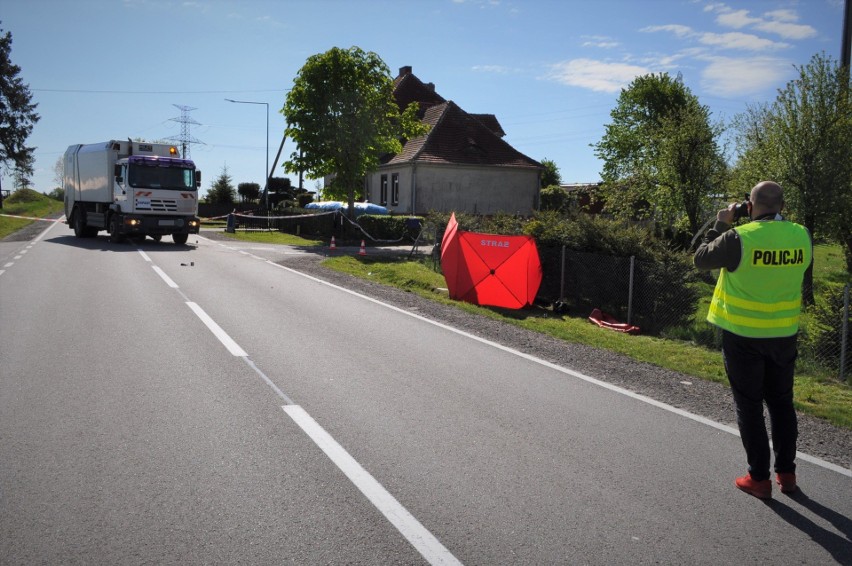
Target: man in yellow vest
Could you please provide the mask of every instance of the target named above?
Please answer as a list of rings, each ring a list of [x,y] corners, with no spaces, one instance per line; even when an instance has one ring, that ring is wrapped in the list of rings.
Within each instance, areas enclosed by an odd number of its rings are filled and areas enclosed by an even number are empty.
[[[773,443],[775,479],[783,493],[796,492],[795,460],[797,433],[797,419],[793,403],[794,368],[797,355],[797,338],[804,273],[812,262],[812,243],[810,235],[805,227],[784,220],[780,213],[783,206],[783,190],[776,182],[764,181],[752,188],[747,206],[751,222],[731,229],[736,217],[736,203],[719,211],[715,223],[694,255],[694,263],[699,270],[721,269],[706,320],[721,328],[723,359],[736,406],[737,421],[748,464],[748,474],[735,480],[736,487],[760,499],[771,499],[770,450],[763,409],[764,401],[769,411]]]

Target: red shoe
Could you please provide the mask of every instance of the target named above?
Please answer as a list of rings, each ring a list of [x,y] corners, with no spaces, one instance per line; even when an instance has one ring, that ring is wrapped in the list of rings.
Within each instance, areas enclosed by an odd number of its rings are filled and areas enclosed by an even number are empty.
[[[776,473],[776,482],[780,487],[782,493],[789,494],[796,492],[797,488],[796,477],[795,473]]]
[[[758,481],[753,479],[749,473],[746,476],[740,477],[735,480],[735,486],[739,489],[751,495],[760,499],[771,499],[771,495],[772,485],[770,479]]]

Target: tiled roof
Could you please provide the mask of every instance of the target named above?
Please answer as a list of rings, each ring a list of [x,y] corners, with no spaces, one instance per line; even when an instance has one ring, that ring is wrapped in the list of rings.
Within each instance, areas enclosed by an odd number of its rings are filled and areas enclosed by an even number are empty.
[[[499,122],[494,114],[471,114],[497,135],[501,137],[506,135]]]
[[[445,102],[445,99],[438,94],[435,90],[434,84],[425,84],[412,74],[410,67],[404,67],[400,70],[400,74],[394,81],[394,89],[393,93],[401,112],[412,102],[418,102],[420,105],[420,111],[418,115],[421,119],[427,109],[432,106]]]
[[[468,114],[454,103],[450,101],[427,108],[422,121],[432,127],[427,134],[406,142],[401,152],[386,162],[392,164],[415,162],[540,168],[540,163],[518,152],[475,115]]]

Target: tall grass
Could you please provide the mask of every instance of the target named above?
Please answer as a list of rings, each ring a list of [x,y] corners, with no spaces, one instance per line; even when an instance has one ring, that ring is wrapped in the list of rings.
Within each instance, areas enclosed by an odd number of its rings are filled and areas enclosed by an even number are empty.
[[[30,189],[22,189],[15,192],[3,201],[3,207],[0,211],[0,240],[30,224],[35,221],[18,218],[12,218],[6,215],[23,216],[37,218],[42,218],[63,212],[63,203],[48,197]]]

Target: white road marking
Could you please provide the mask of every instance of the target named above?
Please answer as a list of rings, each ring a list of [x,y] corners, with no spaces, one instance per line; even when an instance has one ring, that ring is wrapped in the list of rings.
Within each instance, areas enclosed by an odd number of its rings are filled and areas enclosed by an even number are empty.
[[[216,337],[229,351],[233,355],[239,357],[246,357],[248,354],[220,327],[200,306],[193,302],[187,301],[186,303]]]
[[[167,275],[162,270],[162,269],[155,265],[153,265],[152,268],[166,283],[169,287],[177,289],[178,285]]]
[[[286,404],[282,408],[367,498],[431,565],[461,565],[459,561],[409,512],[303,409],[278,388],[276,384],[263,373],[236,342],[196,303],[188,300],[185,302],[231,354],[242,358]],[[178,288],[159,267],[153,264],[152,268],[173,288]],[[143,252],[139,250],[147,262],[151,260]],[[179,290],[182,296],[187,297]]]
[[[14,262],[10,262],[8,263],[7,263],[2,267],[7,268],[8,268],[14,265]]]
[[[430,564],[437,565],[462,564],[459,560],[407,510],[329,434],[299,405],[286,405],[281,407],[367,498]]]
[[[151,258],[142,250],[141,249],[137,249],[137,250],[147,263],[148,262],[152,262]]]

